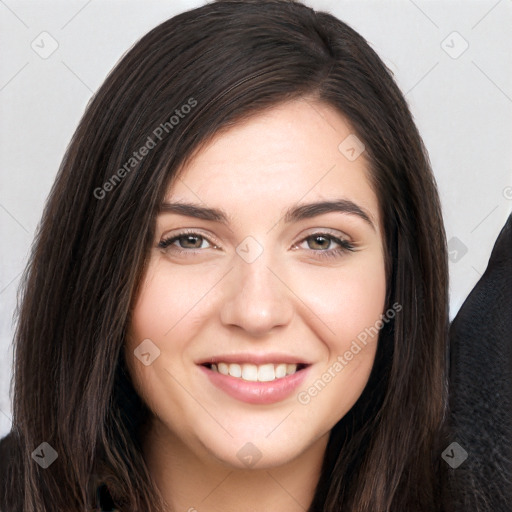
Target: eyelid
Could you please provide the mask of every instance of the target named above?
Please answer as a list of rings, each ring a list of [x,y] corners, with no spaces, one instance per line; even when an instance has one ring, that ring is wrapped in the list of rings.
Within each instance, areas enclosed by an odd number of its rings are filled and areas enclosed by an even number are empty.
[[[295,243],[301,242],[302,241],[310,236],[317,235],[327,234],[351,243],[353,243],[353,239],[349,235],[342,231],[331,228],[311,228],[305,231],[307,232],[301,234],[300,238]]]
[[[171,238],[187,234],[197,234],[202,236],[208,240],[214,242],[217,247],[221,243],[210,233],[205,231],[200,228],[183,228],[182,230],[178,229],[162,234],[161,241]],[[305,231],[307,233],[302,233],[295,243],[302,241],[309,236],[317,234],[329,234],[342,239],[348,242],[352,242],[352,237],[342,231],[330,228],[311,228]]]
[[[206,232],[199,228],[184,228],[181,230],[179,229],[171,231],[162,235],[160,240],[157,245],[158,246],[163,242],[173,238],[178,238],[185,235],[189,234],[194,235],[200,235],[204,239],[208,241],[213,247],[217,247],[221,245],[214,236],[207,232]],[[188,253],[193,250],[187,250]]]
[[[316,253],[318,257],[334,256],[338,253],[355,250],[355,245],[350,237],[341,231],[330,228],[310,228],[306,233],[302,233],[300,238],[292,244],[292,250],[300,249],[298,245],[304,242],[308,239],[314,236],[324,236],[338,245],[339,248],[323,250],[301,249],[309,252]],[[188,234],[193,235],[197,235],[208,242],[211,246],[210,248],[218,249],[222,250],[215,238],[209,234],[205,234],[203,230],[196,228],[184,228],[186,229],[172,231],[162,237],[156,246],[165,251],[175,243],[180,238]],[[196,255],[204,251],[204,248],[186,249],[175,247],[172,252],[179,253],[184,253],[192,255]]]
[[[357,245],[351,241],[343,236],[333,234],[328,230],[318,230],[304,236],[292,246],[292,250],[298,250],[300,249],[299,245],[314,237],[321,237],[337,244],[336,248],[324,250],[301,249],[307,253],[314,254],[314,259],[320,260],[325,259],[338,259],[349,253],[357,251]]]

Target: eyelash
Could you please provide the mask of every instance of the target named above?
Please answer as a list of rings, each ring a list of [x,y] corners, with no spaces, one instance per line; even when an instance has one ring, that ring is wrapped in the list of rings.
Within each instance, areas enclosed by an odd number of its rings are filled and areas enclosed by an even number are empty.
[[[318,232],[309,235],[295,244],[294,247],[311,238],[317,237],[321,237],[337,243],[340,247],[336,249],[324,250],[310,250],[319,254],[315,257],[321,258],[335,258],[340,257],[347,252],[353,252],[355,249],[354,245],[346,240],[336,237],[330,233]],[[158,249],[167,250],[173,243],[186,235],[192,235],[207,241],[211,243],[205,236],[192,230],[186,230],[166,239],[162,240],[158,243]],[[187,249],[181,249],[177,247],[171,251],[180,254],[186,253],[192,256],[197,256],[201,250]],[[212,247],[216,247],[214,243]]]

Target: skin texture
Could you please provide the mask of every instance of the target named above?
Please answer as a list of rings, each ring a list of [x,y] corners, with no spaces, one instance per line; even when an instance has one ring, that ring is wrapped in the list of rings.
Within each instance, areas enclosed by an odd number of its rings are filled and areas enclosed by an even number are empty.
[[[378,201],[368,181],[368,164],[363,154],[352,162],[337,147],[352,131],[342,116],[326,104],[299,99],[282,104],[220,133],[185,166],[166,196],[166,202],[186,201],[226,211],[230,225],[167,212],[158,215],[153,248],[134,308],[126,348],[126,357],[134,385],[154,414],[144,447],[149,468],[164,498],[176,510],[265,510],[302,511],[311,503],[330,430],[360,397],[370,375],[377,346],[376,336],[338,372],[334,363],[348,351],[358,334],[376,323],[384,312],[386,287],[382,232]],[[310,363],[306,380],[288,398],[272,404],[250,404],[237,400],[211,384],[197,363],[221,354],[263,354],[271,352],[296,356]],[[283,216],[287,208],[316,201],[350,199],[368,214],[373,226],[355,214],[331,212],[287,224]],[[161,353],[146,367],[133,354],[143,339],[150,339]],[[326,233],[352,242],[354,249],[321,259],[321,254],[341,248],[338,243],[310,235]],[[165,250],[158,247],[159,242],[190,228],[205,238],[177,240]],[[249,452],[262,457],[250,468],[236,453],[250,441]],[[318,393],[306,391],[327,372],[332,378]],[[253,255],[262,248],[261,254],[249,263],[236,252],[239,243]],[[244,245],[249,235],[259,244]]]

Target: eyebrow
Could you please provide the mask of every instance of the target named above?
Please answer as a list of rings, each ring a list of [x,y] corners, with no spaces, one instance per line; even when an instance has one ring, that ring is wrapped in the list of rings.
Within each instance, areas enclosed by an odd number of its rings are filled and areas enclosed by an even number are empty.
[[[323,214],[335,212],[357,216],[363,220],[375,230],[376,230],[369,213],[364,209],[352,201],[345,199],[336,199],[338,200],[322,201],[299,205],[291,207],[285,212],[284,217],[285,223],[297,222],[306,219],[315,217]],[[163,202],[160,207],[159,213],[175,213],[180,215],[212,221],[220,222],[228,225],[231,222],[229,216],[221,209],[206,207],[196,204],[184,202],[175,202],[173,203]]]

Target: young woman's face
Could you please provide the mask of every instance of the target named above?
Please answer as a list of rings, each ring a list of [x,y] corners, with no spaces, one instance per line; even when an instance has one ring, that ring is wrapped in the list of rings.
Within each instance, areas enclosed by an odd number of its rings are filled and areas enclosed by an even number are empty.
[[[352,407],[368,382],[377,347],[377,335],[361,344],[361,334],[374,327],[384,312],[386,287],[382,231],[377,198],[369,183],[367,161],[344,118],[327,105],[300,100],[282,104],[220,134],[189,163],[166,195],[166,205],[158,217],[153,248],[132,316],[126,357],[135,386],[154,414],[153,425],[160,434],[203,460],[220,461],[233,467],[271,467],[283,464],[326,442],[329,431]],[[336,207],[308,207],[318,202],[332,202]],[[196,209],[172,207],[176,204],[193,204]]]

